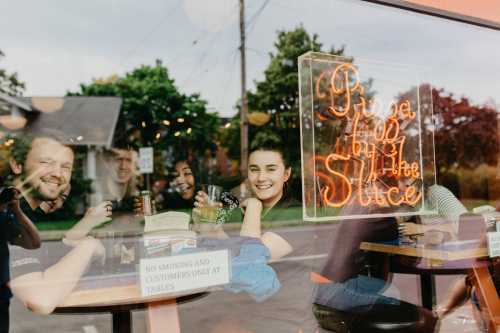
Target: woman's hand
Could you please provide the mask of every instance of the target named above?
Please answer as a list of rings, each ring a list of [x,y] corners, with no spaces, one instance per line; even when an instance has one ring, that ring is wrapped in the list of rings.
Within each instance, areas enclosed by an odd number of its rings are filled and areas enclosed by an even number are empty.
[[[422,225],[411,222],[407,222],[409,223],[402,223],[398,224],[398,230],[401,235],[409,236],[411,235],[424,234],[425,230],[424,226]]]
[[[198,191],[195,196],[195,200],[194,205],[196,208],[200,208],[204,207],[208,205],[208,195],[203,191]]]

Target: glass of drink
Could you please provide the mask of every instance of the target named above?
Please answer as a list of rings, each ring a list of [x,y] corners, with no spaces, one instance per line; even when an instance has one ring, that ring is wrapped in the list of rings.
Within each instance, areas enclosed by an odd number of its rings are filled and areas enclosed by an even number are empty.
[[[204,191],[207,195],[207,200],[204,206],[200,210],[200,222],[209,223],[215,223],[217,219],[218,210],[221,206],[220,199],[222,191],[222,187],[215,185],[207,185],[204,187]]]

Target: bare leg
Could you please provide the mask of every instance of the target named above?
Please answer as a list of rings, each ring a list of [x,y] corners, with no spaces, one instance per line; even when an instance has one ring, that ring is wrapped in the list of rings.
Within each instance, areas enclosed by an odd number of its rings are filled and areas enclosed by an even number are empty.
[[[444,303],[437,306],[436,311],[437,314],[440,318],[450,313],[454,310],[461,305],[466,302],[469,297],[469,289],[465,282],[465,277],[462,277],[453,284],[449,291],[447,300]]]

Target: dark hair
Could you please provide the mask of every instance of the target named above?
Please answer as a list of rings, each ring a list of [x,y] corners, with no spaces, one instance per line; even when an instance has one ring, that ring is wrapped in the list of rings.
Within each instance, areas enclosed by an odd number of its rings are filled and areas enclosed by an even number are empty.
[[[271,151],[276,152],[280,154],[283,160],[283,162],[286,168],[291,167],[290,159],[285,149],[281,139],[277,135],[273,134],[266,133],[262,133],[264,135],[259,135],[260,133],[258,133],[253,140],[250,146],[249,154],[250,154],[256,151]]]
[[[13,143],[10,150],[10,154],[11,158],[15,160],[18,164],[20,164],[24,165],[25,162],[28,154],[31,149],[32,143],[34,139],[35,138],[33,138],[29,136],[25,136],[21,137],[13,138]]]
[[[198,174],[196,171],[194,163],[186,158],[179,158],[174,161],[172,168],[168,172],[172,178],[172,176],[178,176],[177,174],[176,167],[178,163],[186,163],[187,165],[190,169],[193,174],[193,177],[195,181],[195,186],[198,186],[199,183]]]

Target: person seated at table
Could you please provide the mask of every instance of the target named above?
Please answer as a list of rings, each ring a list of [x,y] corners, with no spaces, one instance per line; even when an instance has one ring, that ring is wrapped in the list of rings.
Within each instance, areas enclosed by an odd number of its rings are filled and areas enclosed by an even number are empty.
[[[372,242],[393,241],[398,239],[398,225],[395,217],[383,217],[379,218],[359,218],[342,220],[336,232],[325,264],[320,274],[322,281],[316,285],[313,300],[313,311],[321,327],[338,332],[433,332],[437,326],[437,318],[431,311],[383,294],[390,286],[391,277],[386,268],[388,264],[386,256],[376,253],[365,253],[360,248],[361,243],[368,241]],[[347,216],[396,213],[398,208],[389,206],[387,202],[381,207],[373,203],[367,206],[362,206],[357,201],[357,195],[353,194],[351,200],[343,207],[340,215]],[[380,192],[385,188],[378,182],[374,182]],[[383,183],[391,185],[391,180],[387,179]],[[405,185],[400,183],[395,186]]]
[[[102,257],[105,250],[99,241],[91,237],[87,237],[78,241],[66,242],[72,249],[63,258],[53,265],[45,265],[42,250],[24,251],[14,248],[12,252],[11,263],[12,278],[8,285],[14,296],[21,300],[28,308],[37,313],[50,313],[57,305],[61,303],[72,290],[93,258]],[[73,168],[74,154],[70,147],[61,143],[57,137],[53,137],[47,136],[33,138],[16,139],[14,145],[22,145],[21,149],[14,150],[10,163],[16,187],[21,191],[22,197],[20,201],[21,211],[34,222],[32,216],[36,217],[46,213],[39,207],[43,202],[56,200],[67,187],[70,182]]]
[[[9,260],[10,256],[8,244],[19,246],[23,248],[33,250],[39,248],[41,243],[40,237],[37,229],[30,219],[22,212],[19,202],[19,191],[13,188],[3,188],[3,181],[0,180],[0,198],[3,198],[0,202],[0,256],[1,260],[0,269],[0,332],[5,333],[9,332],[9,311],[10,301],[12,294],[7,285],[10,279]]]
[[[195,175],[192,167],[187,159],[178,159],[174,165],[174,169],[172,173],[173,177],[166,192],[164,195],[164,201],[161,209],[166,209],[170,210],[172,209],[189,210],[193,208],[195,201],[195,195],[198,189],[199,189]]]
[[[469,212],[465,207],[455,196],[452,192],[445,187],[437,184],[434,184],[427,189],[427,194],[426,199],[428,203],[438,214],[424,219],[429,220],[426,224],[411,222],[400,223],[400,230],[403,235],[432,234],[443,241],[447,238],[455,239],[464,235],[459,235],[460,229],[460,217]]]
[[[210,332],[268,332],[270,327],[276,327],[281,332],[289,332],[312,331],[315,323],[309,312],[310,304],[308,297],[290,302],[289,296],[290,290],[297,288],[307,288],[310,283],[308,278],[309,268],[294,261],[286,261],[280,262],[279,259],[291,254],[294,248],[289,232],[273,227],[273,222],[290,220],[291,209],[296,203],[289,189],[288,183],[292,174],[292,169],[280,139],[274,140],[252,141],[247,167],[248,181],[252,197],[240,203],[242,210],[236,209],[231,221],[243,221],[240,231],[239,236],[228,238],[237,241],[241,239],[248,240],[260,245],[259,254],[266,253],[266,255],[247,259],[248,263],[258,262],[265,263],[276,272],[278,285],[273,281],[274,288],[267,288],[273,292],[264,299],[256,302],[251,299],[234,296],[236,301],[230,301],[232,306],[216,317],[225,318],[215,327]],[[196,196],[196,200],[194,214],[207,203],[207,194],[199,191]],[[258,272],[248,276],[258,287],[259,277]],[[269,231],[263,226],[263,222],[269,223]],[[200,223],[202,227],[209,223]],[[270,263],[271,259],[278,262]],[[219,225],[218,230],[223,229]]]
[[[95,190],[93,205],[97,204],[104,201],[109,201],[113,202],[114,213],[130,213],[134,211],[134,198],[139,195],[138,184],[137,152],[129,147],[118,145],[118,146],[102,152],[98,158],[98,168],[97,172],[98,178],[94,184]]]
[[[448,315],[455,311],[456,309],[470,300],[473,305],[473,313],[480,328],[482,327],[482,321],[481,310],[475,290],[472,285],[470,273],[468,275],[458,278],[451,286],[448,291],[446,299],[440,304],[436,306],[436,312],[440,318]],[[475,230],[474,234],[479,238],[478,248],[487,248],[486,236],[487,228],[488,227],[486,223],[481,223],[482,218],[480,217],[478,221],[472,221],[476,229],[482,229],[478,232]],[[498,258],[488,259],[491,264],[490,271],[494,283],[497,290],[500,285],[500,275]],[[480,266],[485,264],[484,258],[479,258]]]
[[[287,210],[298,202],[289,194],[287,183],[291,176],[292,171],[281,144],[273,139],[252,146],[249,156],[247,169],[248,183],[253,196],[240,203],[241,211],[235,210],[235,214],[230,219],[234,221],[243,221],[240,236],[259,238],[270,251],[272,259],[278,259],[291,253],[293,249],[290,243],[283,237],[277,233],[270,231],[262,232],[262,221],[282,221],[289,218]],[[198,212],[207,203],[207,194],[200,190],[196,195],[194,204]]]

